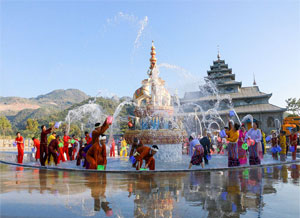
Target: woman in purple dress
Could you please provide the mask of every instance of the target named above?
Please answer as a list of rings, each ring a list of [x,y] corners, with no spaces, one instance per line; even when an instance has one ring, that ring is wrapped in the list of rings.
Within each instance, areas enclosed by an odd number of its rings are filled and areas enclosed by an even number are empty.
[[[255,141],[255,144],[248,147],[249,155],[249,164],[252,165],[258,165],[262,162],[261,161],[259,157],[259,154],[258,145],[261,141],[262,135],[261,136],[261,132],[258,128],[258,123],[256,122],[253,123],[253,128],[250,129],[247,133],[245,138],[247,139],[249,138]]]

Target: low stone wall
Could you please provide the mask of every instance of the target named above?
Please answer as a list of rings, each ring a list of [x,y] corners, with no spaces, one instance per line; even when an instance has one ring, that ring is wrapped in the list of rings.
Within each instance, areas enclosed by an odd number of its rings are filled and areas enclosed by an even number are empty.
[[[17,151],[17,146],[14,147],[13,145],[14,139],[1,139],[0,137],[0,151]],[[33,142],[32,140],[28,138],[29,139],[24,139],[24,150],[27,151],[31,151],[33,147]]]

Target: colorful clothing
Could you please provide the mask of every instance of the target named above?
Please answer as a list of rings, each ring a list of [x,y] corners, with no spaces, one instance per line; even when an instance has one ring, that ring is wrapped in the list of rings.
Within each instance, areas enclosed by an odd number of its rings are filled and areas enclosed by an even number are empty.
[[[70,160],[69,151],[68,147],[69,145],[69,141],[71,138],[67,135],[66,134],[63,138],[63,145],[64,143],[63,151],[63,155],[66,154],[67,161],[68,160]]]
[[[139,155],[135,156],[136,162],[138,163],[136,167],[137,171],[142,166],[143,162],[144,159],[147,166],[148,164],[149,170],[155,170],[155,160],[152,153],[151,152],[151,148],[146,146],[142,146],[138,148],[137,149],[137,153],[139,153]]]
[[[232,129],[227,132],[228,134],[228,136],[227,140],[229,141],[228,146],[228,167],[238,166],[240,165],[238,157],[238,147],[237,143],[239,136],[239,131],[234,131],[234,129]]]
[[[120,156],[128,157],[127,156],[127,143],[125,139],[124,138],[121,142],[121,147]],[[125,151],[125,156],[124,154]]]
[[[257,165],[261,163],[261,161],[259,155],[259,150],[262,151],[261,146],[261,140],[262,138],[261,131],[258,129],[251,128],[246,134],[246,139],[249,138],[253,139],[255,142],[255,144],[251,146],[250,145],[248,149],[249,153],[249,164],[252,165]],[[260,146],[260,149],[257,147]]]
[[[258,154],[257,143],[256,141],[255,144],[251,146],[248,147],[249,155],[249,164],[252,165],[259,165],[261,162]]]
[[[101,128],[93,131],[92,134],[92,144],[91,148],[87,151],[86,158],[86,159],[89,164],[89,169],[97,169],[97,166],[100,165],[105,165],[107,164],[106,153],[106,145],[100,145],[99,140],[100,135],[104,133],[109,127],[109,126],[105,121]]]
[[[196,145],[200,144],[199,140],[196,138],[192,140],[189,145],[190,145],[189,148],[189,153],[190,157],[192,157],[194,153],[193,150],[193,149]]]
[[[115,157],[115,142],[113,138],[110,149],[110,157]]]
[[[18,159],[18,163],[22,164],[23,163],[24,149],[24,144],[23,142],[24,140],[22,136],[18,137],[15,140],[17,143],[18,154],[17,159]]]
[[[35,148],[36,146],[36,152],[35,157],[36,161],[38,159],[40,159],[40,141],[38,139],[34,139],[33,141],[34,145]]]
[[[278,138],[276,137],[272,137],[271,142],[272,148],[277,147],[278,143]],[[273,159],[278,160],[278,152],[272,152],[272,155]]]
[[[239,130],[238,148],[238,156],[240,164],[241,165],[247,164],[247,154],[246,150],[243,149],[242,146],[243,145],[245,141],[245,137],[247,132],[246,131],[244,132],[241,130]]]
[[[195,145],[195,150],[190,162],[193,165],[199,165],[203,162],[204,150],[203,146],[199,144],[197,145]]]
[[[291,146],[294,146],[295,150],[294,148],[294,152],[292,152],[292,159],[295,160],[296,160],[297,145],[297,134],[295,133],[293,134],[291,134],[290,137],[290,142]]]

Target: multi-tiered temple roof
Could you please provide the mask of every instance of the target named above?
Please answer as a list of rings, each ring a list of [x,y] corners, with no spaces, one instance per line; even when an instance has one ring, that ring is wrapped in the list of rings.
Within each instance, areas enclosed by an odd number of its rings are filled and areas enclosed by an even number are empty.
[[[256,82],[250,87],[242,87],[242,82],[235,80],[235,75],[225,62],[225,61],[220,59],[220,55],[218,52],[217,60],[212,62],[214,63],[207,72],[205,79],[207,83],[204,87],[207,86],[211,82],[215,84],[218,91],[218,95],[216,95],[212,92],[204,93],[200,91],[190,92],[185,93],[184,98],[180,100],[182,104],[192,102],[196,102],[201,105],[212,105],[208,103],[210,102],[217,101],[217,99],[228,99],[228,95],[232,100],[233,105],[237,113],[243,113],[274,112],[282,112],[286,110],[277,106],[276,106],[269,103],[269,100],[272,94],[268,94],[260,91],[258,85],[257,87]],[[220,114],[229,112],[226,107],[219,109]],[[201,87],[203,91],[203,87]]]

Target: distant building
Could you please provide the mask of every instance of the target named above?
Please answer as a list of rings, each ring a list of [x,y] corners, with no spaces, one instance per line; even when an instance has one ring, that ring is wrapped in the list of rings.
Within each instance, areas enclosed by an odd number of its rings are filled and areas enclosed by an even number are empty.
[[[205,77],[206,82],[205,86],[201,86],[199,91],[190,92],[186,92],[184,96],[180,101],[181,104],[195,103],[199,105],[206,111],[214,106],[218,99],[222,99],[218,108],[218,112],[224,120],[229,110],[228,106],[231,98],[233,107],[240,118],[241,119],[248,114],[252,115],[255,121],[258,121],[260,128],[267,133],[276,128],[275,127],[275,120],[278,119],[282,124],[284,109],[269,103],[269,100],[272,95],[260,91],[254,78],[253,86],[249,87],[242,87],[242,82],[235,81],[235,74],[232,73],[232,69],[228,67],[224,60],[220,60],[220,56],[218,52],[218,58],[213,64],[207,72],[208,77]],[[209,85],[210,81],[215,84],[218,91],[218,95],[214,94]],[[195,107],[190,107],[185,109],[185,112],[194,112]],[[251,125],[249,121],[245,124],[249,129]],[[194,113],[201,115],[201,112],[198,111]]]

